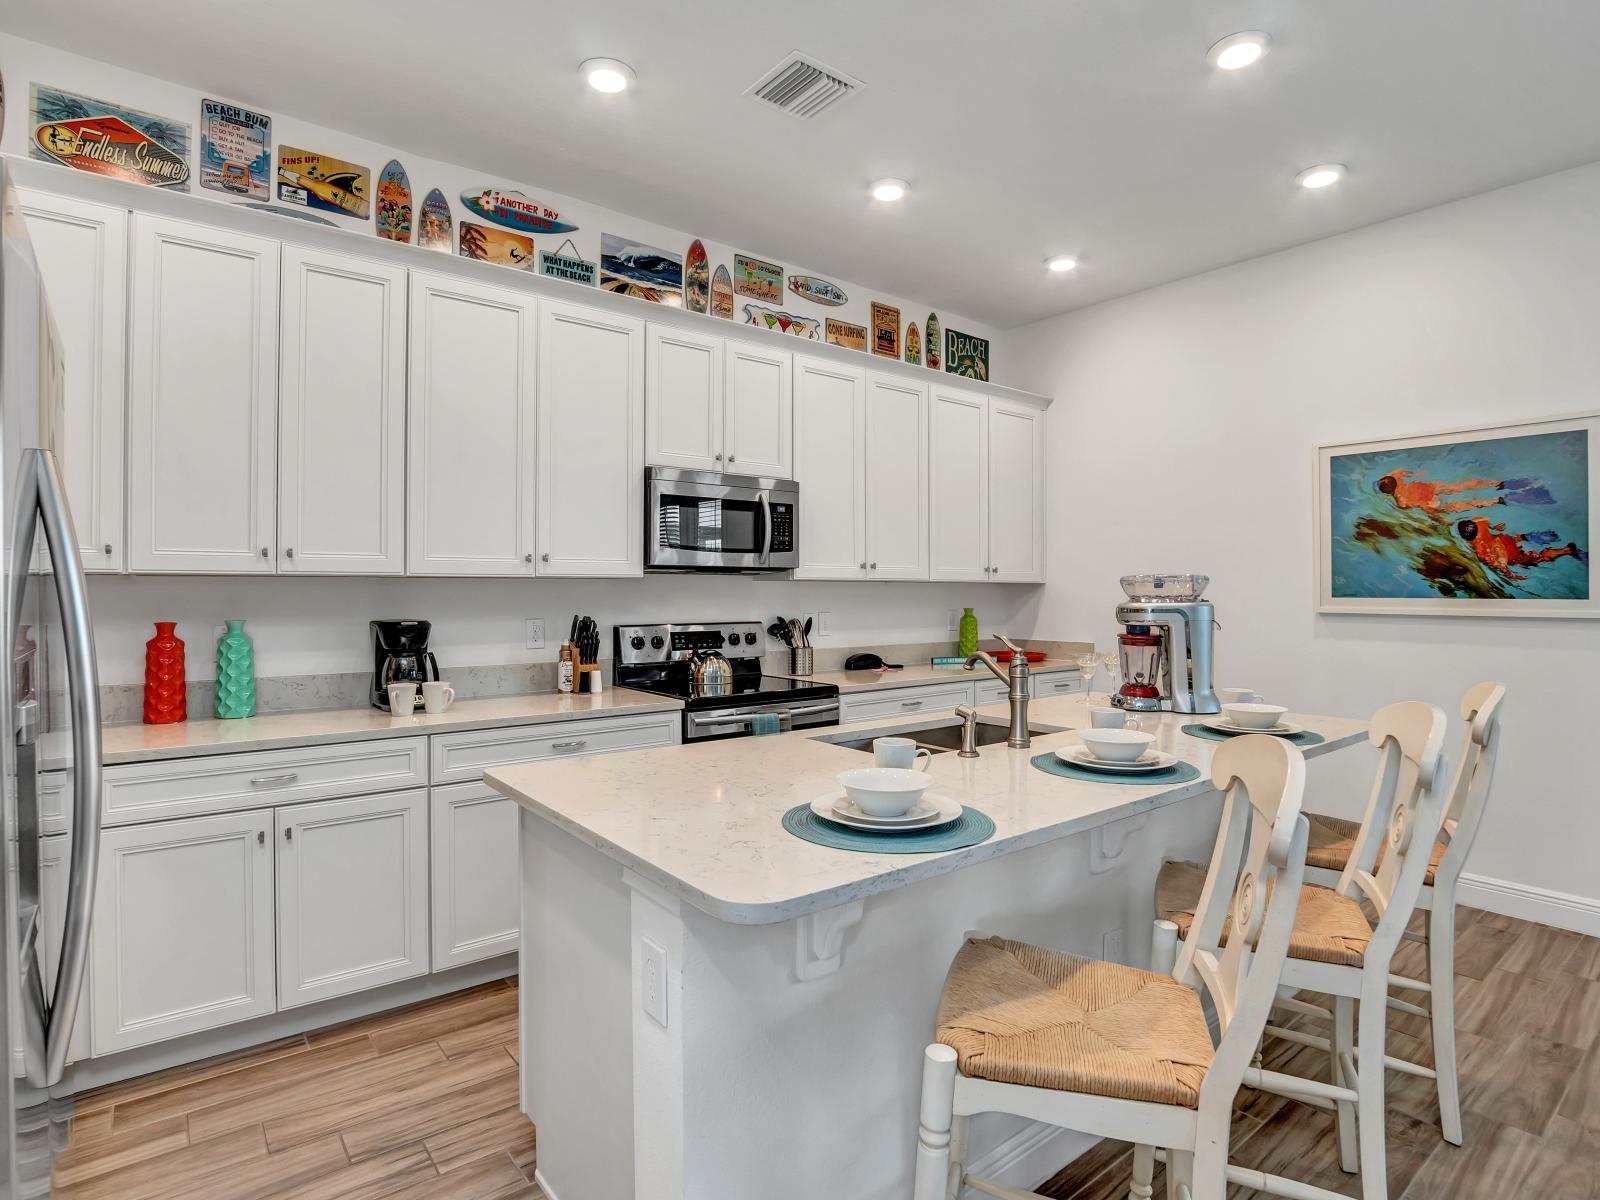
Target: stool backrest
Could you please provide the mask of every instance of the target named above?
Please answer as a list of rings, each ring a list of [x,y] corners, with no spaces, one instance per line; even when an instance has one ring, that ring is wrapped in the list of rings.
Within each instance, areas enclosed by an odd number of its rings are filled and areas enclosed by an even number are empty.
[[[1467,726],[1461,754],[1450,790],[1443,826],[1448,843],[1436,872],[1435,886],[1450,886],[1458,878],[1475,841],[1488,801],[1498,753],[1499,709],[1505,695],[1505,686],[1492,682],[1482,682],[1470,688],[1463,697],[1459,711]]]
[[[1203,985],[1218,1015],[1222,1036],[1201,1093],[1220,1088],[1229,1104],[1253,1058],[1275,996],[1294,923],[1304,873],[1308,823],[1301,813],[1306,765],[1300,750],[1282,739],[1260,734],[1238,736],[1221,745],[1212,758],[1212,782],[1224,795],[1222,821],[1190,935],[1184,940],[1173,974],[1180,982]],[[1232,922],[1226,946],[1222,946],[1223,929]]]

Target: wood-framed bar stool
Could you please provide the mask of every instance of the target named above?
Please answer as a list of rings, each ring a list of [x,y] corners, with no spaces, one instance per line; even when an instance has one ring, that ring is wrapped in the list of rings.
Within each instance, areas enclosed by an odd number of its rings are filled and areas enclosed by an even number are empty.
[[[1391,1058],[1389,1068],[1436,1079],[1442,1136],[1456,1146],[1463,1142],[1454,1023],[1454,958],[1457,885],[1486,811],[1497,759],[1499,710],[1506,691],[1501,683],[1482,682],[1467,690],[1460,704],[1460,714],[1467,724],[1441,827],[1416,905],[1428,914],[1422,935],[1406,931],[1404,938],[1425,943],[1428,967],[1426,982],[1397,977],[1392,989],[1427,993],[1426,1007],[1391,995],[1389,1007],[1427,1019],[1435,1055],[1432,1070]],[[1354,852],[1361,827],[1358,823],[1307,812],[1310,827],[1306,879],[1315,884],[1336,887]],[[1288,1009],[1305,1012],[1302,1005],[1285,1004]]]
[[[1282,972],[1283,989],[1319,992],[1333,997],[1331,1042],[1267,1024],[1265,1033],[1319,1046],[1330,1053],[1331,1081],[1346,1092],[1334,1102],[1342,1169],[1360,1172],[1362,1200],[1386,1200],[1385,1089],[1387,1006],[1391,959],[1412,914],[1444,814],[1443,789],[1437,787],[1446,717],[1436,705],[1403,701],[1380,710],[1371,723],[1368,737],[1379,750],[1379,767],[1353,856],[1333,889],[1305,885]],[[1215,932],[1232,945],[1231,929],[1208,930],[1198,919],[1211,885],[1211,875],[1192,863],[1167,863],[1157,883],[1157,915],[1172,922],[1183,947],[1198,933],[1207,945]],[[1321,1014],[1329,1011],[1293,999],[1276,1004]],[[1364,899],[1379,913],[1374,927],[1361,907]],[[1355,1001],[1360,1000],[1359,1035],[1356,1039]],[[1384,862],[1373,870],[1382,845]]]
[[[1157,973],[1056,952],[995,937],[968,935],[949,972],[939,1006],[938,1040],[925,1049],[914,1185],[914,1200],[952,1200],[963,1186],[1006,1200],[1034,1196],[966,1174],[966,1125],[972,1114],[999,1111],[1136,1144],[1129,1197],[1150,1200],[1157,1147],[1166,1152],[1169,1198],[1221,1200],[1231,1182],[1293,1196],[1335,1196],[1228,1164],[1229,1132],[1233,1101],[1241,1085],[1294,1088],[1303,1096],[1354,1098],[1344,1089],[1252,1067],[1284,965],[1303,879],[1307,824],[1300,811],[1306,768],[1299,749],[1266,735],[1246,735],[1224,744],[1212,758],[1212,782],[1226,797],[1212,860],[1212,880],[1229,879],[1231,887],[1207,884],[1198,930],[1169,973]],[[1247,936],[1222,949],[1204,935],[1221,931],[1231,909]],[[1220,1038],[1214,1046],[1196,988],[1204,988],[1219,1016]]]

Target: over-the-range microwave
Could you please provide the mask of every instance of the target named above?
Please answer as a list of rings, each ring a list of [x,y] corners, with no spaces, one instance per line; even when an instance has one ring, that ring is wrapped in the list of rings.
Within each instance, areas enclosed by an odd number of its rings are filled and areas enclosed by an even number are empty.
[[[753,572],[793,570],[797,565],[797,510],[799,485],[793,480],[651,466],[646,470],[645,557],[647,569],[661,571],[704,571]]]

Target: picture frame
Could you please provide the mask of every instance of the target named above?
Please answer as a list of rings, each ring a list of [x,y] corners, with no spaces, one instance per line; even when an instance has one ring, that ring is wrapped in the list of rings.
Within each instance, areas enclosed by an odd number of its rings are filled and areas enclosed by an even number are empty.
[[[1600,618],[1600,575],[1590,554],[1593,535],[1600,530],[1600,411],[1320,446],[1314,455],[1314,534],[1316,610],[1325,614],[1572,618]]]

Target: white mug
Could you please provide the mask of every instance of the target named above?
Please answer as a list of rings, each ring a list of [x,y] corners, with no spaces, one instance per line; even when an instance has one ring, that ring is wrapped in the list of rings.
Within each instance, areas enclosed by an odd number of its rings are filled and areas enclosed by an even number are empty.
[[[1139,732],[1142,728],[1142,723],[1136,718],[1130,717],[1126,711],[1116,707],[1094,707],[1090,709],[1091,724],[1092,728],[1109,729],[1131,729]]]
[[[1245,688],[1216,688],[1216,693],[1220,702],[1224,704],[1241,703],[1262,703],[1262,697],[1253,690]]]
[[[873,745],[875,764],[880,767],[913,769],[927,771],[931,762],[931,751],[917,746],[911,738],[881,737],[874,740]]]
[[[408,716],[414,712],[418,698],[417,685],[413,682],[395,682],[387,685],[391,716]]]
[[[433,715],[442,714],[448,709],[455,698],[454,689],[446,681],[432,681],[421,684],[424,712]]]

